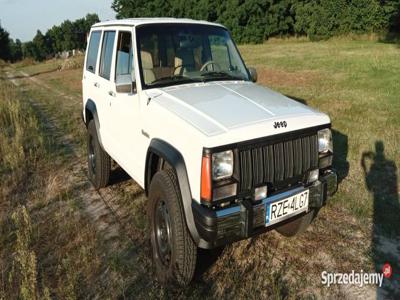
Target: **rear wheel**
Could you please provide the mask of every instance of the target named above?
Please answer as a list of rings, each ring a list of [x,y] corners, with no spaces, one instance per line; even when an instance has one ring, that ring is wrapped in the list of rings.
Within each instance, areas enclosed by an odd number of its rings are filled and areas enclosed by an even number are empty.
[[[109,181],[111,166],[111,159],[109,155],[101,148],[98,138],[97,132],[94,121],[92,120],[88,123],[87,133],[88,169],[89,178],[96,189],[99,189],[106,186]]]
[[[276,228],[276,231],[283,235],[283,236],[290,237],[303,233],[308,227],[316,216],[317,214],[317,210],[313,209],[311,211],[300,217],[290,222],[280,226]]]
[[[151,222],[151,240],[153,252],[153,258],[158,280],[163,284],[177,284],[181,286],[185,286],[189,284],[194,276],[197,254],[197,248],[192,239],[186,224],[180,192],[174,171],[170,169],[166,169],[160,171],[155,174],[151,182],[149,192],[149,210]]]

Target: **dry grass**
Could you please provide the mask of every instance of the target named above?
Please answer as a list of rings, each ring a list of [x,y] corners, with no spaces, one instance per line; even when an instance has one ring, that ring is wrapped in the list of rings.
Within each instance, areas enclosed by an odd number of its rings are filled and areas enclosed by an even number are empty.
[[[1,80],[0,83],[0,163],[1,191],[3,199],[20,186],[29,175],[29,170],[35,168],[39,159],[44,155],[43,148],[44,140],[42,136],[38,119],[34,115],[32,110],[25,102],[21,102],[19,96],[15,90],[15,87],[8,82]]]
[[[82,70],[84,63],[84,56],[82,55],[78,55],[61,61],[58,64],[58,70],[62,71],[65,70],[71,70],[78,69]]]
[[[320,76],[319,72],[313,71],[306,71],[288,72],[284,70],[270,69],[262,67],[257,69],[258,77],[258,83],[262,84],[262,85],[278,87],[286,87],[289,81],[291,85],[301,88],[307,88],[311,87]]]
[[[35,252],[31,249],[32,241],[32,230],[30,216],[25,206],[26,202],[24,190],[29,181],[30,171],[36,168],[39,160],[44,156],[43,145],[44,141],[41,134],[38,121],[26,103],[20,102],[20,98],[11,84],[2,80],[0,84],[0,178],[1,185],[0,190],[0,215],[1,233],[0,264],[2,271],[0,285],[0,297],[9,298],[34,299],[38,298],[36,258]]]
[[[29,67],[37,64],[33,58],[24,58],[24,59],[18,62],[13,66],[17,67]]]
[[[61,299],[72,299],[85,297],[97,289],[101,289],[101,282],[95,280],[101,272],[100,257],[101,242],[97,238],[97,232],[88,220],[86,215],[77,213],[80,209],[76,204],[76,199],[71,197],[71,191],[66,190],[65,184],[54,178],[54,174],[61,176],[70,172],[62,168],[65,151],[56,142],[40,119],[36,108],[31,106],[26,96],[17,91],[16,87],[1,79],[0,84],[0,242],[0,299],[48,299],[55,296]]]

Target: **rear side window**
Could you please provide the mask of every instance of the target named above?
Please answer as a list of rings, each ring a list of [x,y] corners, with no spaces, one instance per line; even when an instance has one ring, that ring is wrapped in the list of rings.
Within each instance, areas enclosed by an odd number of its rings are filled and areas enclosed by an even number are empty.
[[[102,31],[93,31],[91,34],[90,39],[86,64],[86,70],[95,73],[97,60],[98,51],[100,42],[101,32]]]
[[[113,51],[115,36],[115,31],[105,31],[104,34],[102,45],[102,50],[100,64],[100,73],[99,71],[100,76],[108,80],[110,79],[111,67]]]

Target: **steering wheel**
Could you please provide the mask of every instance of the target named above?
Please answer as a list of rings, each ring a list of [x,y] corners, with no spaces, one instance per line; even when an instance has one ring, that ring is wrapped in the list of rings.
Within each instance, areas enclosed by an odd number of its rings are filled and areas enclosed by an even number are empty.
[[[200,67],[200,72],[201,72],[207,69],[208,66],[213,65],[214,67],[213,66],[213,71],[219,71],[221,70],[221,66],[219,64],[212,60],[210,60],[208,61],[202,65],[201,69]]]
[[[180,67],[181,68],[179,74],[180,75],[182,75],[183,72],[185,67],[191,66],[193,65],[187,64],[180,64],[176,66],[175,66],[173,71],[173,75],[175,75],[176,69],[177,71]]]

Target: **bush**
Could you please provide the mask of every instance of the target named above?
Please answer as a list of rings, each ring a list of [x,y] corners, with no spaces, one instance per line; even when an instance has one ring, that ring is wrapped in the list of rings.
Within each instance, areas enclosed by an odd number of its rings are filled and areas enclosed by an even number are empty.
[[[296,5],[296,14],[295,31],[300,34],[305,34],[309,36],[311,40],[319,40],[329,38],[333,36],[351,33],[355,33],[360,34],[378,31],[384,28],[384,16],[382,8],[376,0],[338,0],[334,1],[326,0],[320,0]]]

